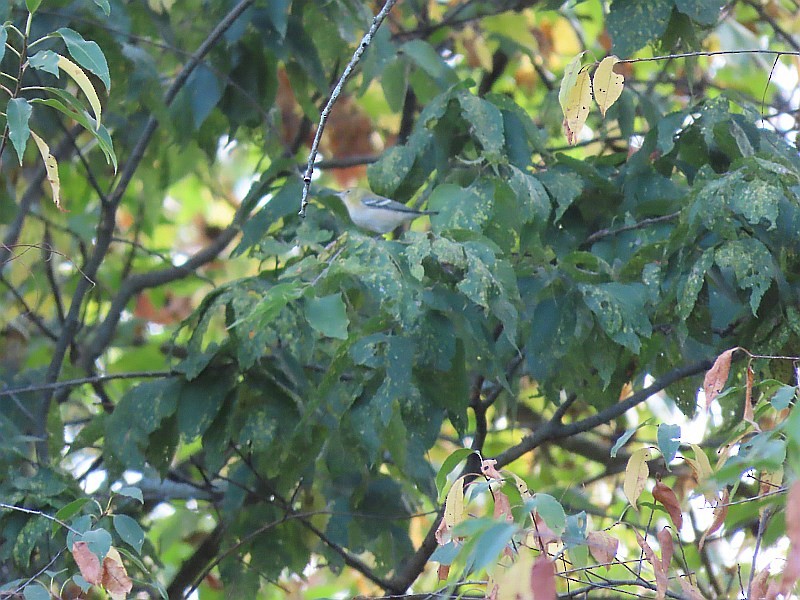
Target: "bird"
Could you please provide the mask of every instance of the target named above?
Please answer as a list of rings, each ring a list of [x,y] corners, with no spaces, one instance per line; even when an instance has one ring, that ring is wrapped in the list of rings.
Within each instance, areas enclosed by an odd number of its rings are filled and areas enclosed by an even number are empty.
[[[391,231],[403,224],[411,221],[422,215],[436,215],[438,211],[418,210],[409,207],[399,202],[380,196],[362,188],[349,188],[334,194],[342,200],[353,223],[362,228],[375,233],[383,234]]]

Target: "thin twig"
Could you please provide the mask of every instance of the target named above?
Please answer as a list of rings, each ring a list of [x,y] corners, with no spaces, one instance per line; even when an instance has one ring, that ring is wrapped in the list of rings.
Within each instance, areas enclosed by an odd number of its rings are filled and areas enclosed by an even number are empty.
[[[320,121],[312,145],[303,179],[303,187],[299,215],[304,218],[308,200],[315,161],[317,156],[321,139],[327,120],[334,105],[342,92],[344,85],[352,74],[363,54],[369,46],[373,37],[397,0],[387,0],[381,10],[373,19],[372,25],[363,37],[333,90],[320,116]]]
[[[180,374],[172,371],[142,371],[140,372],[133,372],[109,374],[60,381],[23,387],[0,390],[0,397],[8,396],[16,394],[50,390],[54,390],[113,380],[132,379],[164,378],[175,377]]]
[[[633,224],[622,226],[618,228],[608,228],[599,230],[588,237],[583,244],[591,244],[603,238],[615,236],[624,232],[642,229],[654,224],[673,221],[680,216],[681,211],[677,211],[666,215],[644,219],[641,221]]]

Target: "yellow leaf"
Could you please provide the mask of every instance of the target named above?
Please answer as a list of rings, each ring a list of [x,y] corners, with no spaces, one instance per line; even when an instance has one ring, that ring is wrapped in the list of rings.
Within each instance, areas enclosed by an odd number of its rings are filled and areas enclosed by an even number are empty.
[[[497,570],[495,581],[498,589],[497,600],[517,600],[520,598],[529,598],[531,595],[531,585],[530,574],[534,561],[534,556],[532,552],[528,551],[519,553],[514,563],[508,568]]]
[[[49,145],[39,136],[35,132],[31,131],[31,136],[35,142],[42,157],[45,166],[47,179],[51,187],[54,202],[60,210],[65,210],[61,207],[60,196],[60,182],[57,162],[55,158],[50,152]]]
[[[522,478],[515,474],[511,473],[515,481],[516,486],[523,500],[527,500],[532,498],[533,494],[531,493],[527,484]]]
[[[591,85],[589,75],[587,71],[581,71],[577,76],[575,86],[568,91],[566,98],[566,104],[563,108],[565,117],[563,123],[564,132],[569,144],[574,145],[577,141],[578,135],[583,128],[589,113],[591,101]]]
[[[693,470],[695,478],[699,486],[703,489],[705,482],[709,480],[713,475],[713,471],[708,458],[701,448],[695,444],[690,444],[695,454],[695,461],[687,460]],[[706,500],[712,503],[716,501],[716,496],[714,492],[707,489],[704,493]]]
[[[644,489],[646,481],[649,475],[649,467],[647,462],[651,457],[651,452],[649,448],[643,448],[633,452],[627,464],[623,486],[624,493],[630,502],[633,508],[638,511],[637,502],[638,498]]]
[[[613,71],[613,66],[620,60],[615,56],[608,56],[601,61],[594,74],[593,82],[593,86],[594,97],[600,109],[601,113],[604,118],[608,108],[612,106],[620,96],[624,87],[624,76]]]
[[[85,94],[94,113],[98,128],[101,121],[101,107],[99,99],[91,82],[82,69],[77,65],[65,57],[58,55],[58,67],[69,75],[83,92]]]
[[[464,492],[462,479],[457,479],[451,487],[447,495],[445,503],[444,520],[450,530],[463,520],[464,512]]]
[[[566,113],[566,108],[567,98],[571,89],[575,87],[581,66],[581,60],[584,52],[580,52],[565,68],[559,92],[559,102],[564,112]]]

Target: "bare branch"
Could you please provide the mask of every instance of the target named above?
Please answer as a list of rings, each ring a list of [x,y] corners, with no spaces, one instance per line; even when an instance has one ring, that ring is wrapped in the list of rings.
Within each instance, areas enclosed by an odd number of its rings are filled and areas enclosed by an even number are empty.
[[[341,94],[344,86],[366,50],[372,41],[373,37],[397,0],[386,0],[382,9],[373,19],[373,23],[362,39],[333,90],[329,99],[321,113],[320,120],[312,145],[303,179],[303,188],[301,202],[300,216],[305,216],[305,211],[307,206],[314,166],[322,135],[328,118],[335,103]]]

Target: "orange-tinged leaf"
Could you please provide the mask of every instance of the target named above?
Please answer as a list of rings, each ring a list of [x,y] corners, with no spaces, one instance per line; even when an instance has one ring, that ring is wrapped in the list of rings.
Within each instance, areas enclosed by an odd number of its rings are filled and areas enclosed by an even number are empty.
[[[705,375],[703,387],[706,400],[707,411],[711,404],[716,397],[723,389],[728,379],[733,353],[740,348],[736,347],[728,350],[719,355],[712,366]]]
[[[554,562],[550,560],[544,555],[540,555],[536,560],[530,573],[530,581],[533,600],[556,600],[557,596],[555,577],[556,571]]]
[[[102,585],[114,600],[124,600],[133,587],[132,582],[128,576],[125,568],[122,563],[120,554],[115,548],[111,547],[103,561]]]
[[[548,526],[537,511],[534,515],[534,532],[533,530],[534,545],[544,551],[548,544],[558,542],[559,538]]]
[[[649,475],[649,467],[647,462],[651,457],[651,452],[649,448],[642,448],[632,453],[627,463],[623,485],[623,491],[634,509],[638,511],[637,502],[638,499],[644,489],[646,481]]]
[[[780,589],[784,596],[788,598],[794,588],[796,583],[800,577],[800,547],[796,544],[792,544],[789,549],[781,580]]]
[[[595,99],[600,109],[602,115],[605,117],[606,111],[619,99],[624,87],[624,76],[618,73],[613,70],[614,65],[619,62],[618,57],[612,55],[605,58],[601,61],[594,74],[592,85]]]
[[[615,558],[619,545],[619,539],[604,531],[592,531],[587,534],[587,540],[589,549],[592,555],[599,564],[605,565],[607,572]]]
[[[440,564],[438,568],[438,573],[437,573],[439,581],[447,579],[448,575],[449,575],[450,565],[442,565]]]
[[[652,492],[654,499],[661,503],[665,508],[670,516],[673,523],[679,532],[682,525],[682,513],[679,502],[673,490],[668,486],[657,480]]]
[[[653,550],[637,530],[633,530],[636,536],[637,542],[642,550],[648,562],[652,565],[656,580],[656,596],[658,600],[664,600],[668,585],[668,580],[666,572],[661,562],[656,556]]]
[[[706,538],[721,528],[728,513],[728,508],[729,492],[726,488],[723,492],[721,498],[717,500],[717,502],[713,512],[713,521],[709,527],[700,538],[698,546],[701,551],[703,548]]]
[[[665,527],[657,533],[657,537],[661,550],[661,564],[664,571],[668,572],[674,551],[674,546],[672,536],[670,530]]]
[[[72,554],[83,578],[89,583],[93,585],[100,585],[102,577],[102,570],[100,560],[89,548],[87,543],[83,541],[78,541],[73,544],[72,550]]]

